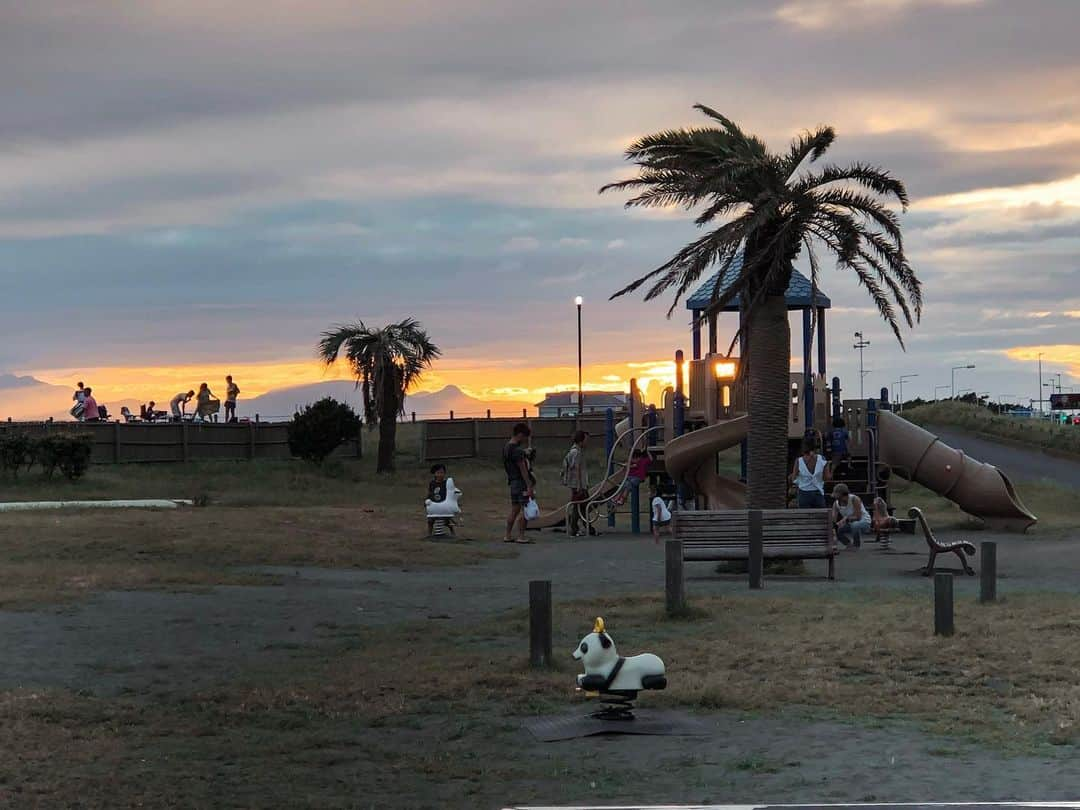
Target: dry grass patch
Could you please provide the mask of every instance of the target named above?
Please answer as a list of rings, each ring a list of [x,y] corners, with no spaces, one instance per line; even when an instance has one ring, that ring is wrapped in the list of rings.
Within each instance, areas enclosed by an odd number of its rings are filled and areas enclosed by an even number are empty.
[[[555,606],[555,649],[559,668],[538,672],[526,668],[527,618],[523,612],[472,627],[421,624],[394,628],[339,628],[336,648],[303,650],[265,671],[252,672],[248,683],[230,683],[192,695],[107,700],[64,692],[8,694],[0,697],[0,750],[19,754],[0,758],[0,800],[18,796],[56,805],[108,806],[164,803],[241,805],[262,804],[268,795],[293,806],[350,806],[361,795],[375,806],[495,806],[511,789],[522,796],[627,798],[630,771],[613,770],[598,794],[593,758],[560,759],[558,750],[530,743],[519,725],[521,717],[584,708],[584,700],[574,695],[571,649],[601,613],[624,655],[649,649],[665,657],[671,688],[644,697],[643,705],[767,712],[794,707],[836,718],[914,721],[929,730],[1022,753],[1047,753],[1049,744],[1072,744],[1080,713],[1074,642],[1080,623],[1080,597],[1032,594],[984,608],[963,600],[957,606],[958,635],[951,640],[930,637],[930,595],[865,592],[789,598],[760,594],[699,600],[691,621],[667,621],[655,596]],[[749,754],[723,768],[769,774],[776,764]]]
[[[995,436],[1030,445],[1036,448],[1047,449],[1080,457],[1080,428],[1070,424],[1062,424],[1054,420],[1037,418],[1019,418],[994,414],[989,409],[962,402],[939,402],[908,409],[903,412],[903,417],[919,425],[950,425],[972,432]]]
[[[513,549],[486,543],[432,543],[421,539],[425,529],[422,520],[406,524],[388,509],[323,507],[209,508],[167,510],[98,510],[47,512],[17,512],[0,515],[0,608],[69,600],[108,589],[186,588],[228,584],[268,584],[275,579],[237,570],[245,565],[306,565],[339,568],[404,568],[463,565],[514,554]]]

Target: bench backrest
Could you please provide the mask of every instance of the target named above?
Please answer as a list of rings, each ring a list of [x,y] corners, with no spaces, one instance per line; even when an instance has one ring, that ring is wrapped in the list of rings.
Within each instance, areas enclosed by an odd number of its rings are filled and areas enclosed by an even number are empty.
[[[686,544],[699,542],[711,545],[747,545],[749,541],[749,510],[730,510],[704,511],[678,511],[673,514],[672,535]],[[772,509],[762,510],[762,526],[763,542],[769,546],[787,545],[804,546],[813,544],[832,545],[835,541],[830,521],[830,512],[826,509]]]

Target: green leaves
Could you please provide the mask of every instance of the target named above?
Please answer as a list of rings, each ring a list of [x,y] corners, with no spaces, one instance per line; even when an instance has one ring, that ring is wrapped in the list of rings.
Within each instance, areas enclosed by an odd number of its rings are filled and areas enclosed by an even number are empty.
[[[715,295],[713,309],[720,309],[739,296],[753,308],[764,290],[775,290],[788,282],[794,261],[805,247],[810,260],[812,289],[818,289],[820,264],[814,243],[832,253],[837,267],[854,272],[903,346],[898,316],[911,326],[922,316],[922,285],[905,257],[899,216],[886,205],[891,199],[905,211],[910,201],[904,184],[885,170],[859,161],[843,167],[832,165],[802,172],[802,165],[820,160],[835,141],[834,128],[825,125],[797,136],[784,155],[770,153],[763,141],[746,133],[724,115],[700,103],[694,106],[717,126],[668,130],[641,137],[625,151],[627,160],[638,165],[637,176],[603,186],[599,192],[632,191],[625,206],[702,208],[694,221],[697,226],[714,228],[685,246],[666,262],[617,291],[612,299],[649,285],[644,294],[648,301],[674,288],[669,316],[694,283],[714,265],[726,272],[737,255],[743,254],[742,271],[723,293]]]

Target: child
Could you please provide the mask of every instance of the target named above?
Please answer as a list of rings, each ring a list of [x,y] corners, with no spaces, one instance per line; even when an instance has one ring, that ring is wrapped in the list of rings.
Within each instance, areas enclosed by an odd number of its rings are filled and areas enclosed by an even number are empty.
[[[647,480],[648,472],[652,462],[652,458],[646,451],[639,449],[634,451],[627,476],[613,499],[616,506],[622,506],[625,502],[633,487],[637,486]]]
[[[432,479],[429,483],[427,499],[437,503],[444,501],[446,497],[446,488],[447,470],[445,464],[437,463],[430,468]],[[429,536],[433,535],[434,525],[434,519],[428,518],[427,523]]]
[[[650,488],[650,522],[654,543],[659,544],[660,529],[666,527],[670,527],[672,517],[668,506],[659,496],[655,487]]]

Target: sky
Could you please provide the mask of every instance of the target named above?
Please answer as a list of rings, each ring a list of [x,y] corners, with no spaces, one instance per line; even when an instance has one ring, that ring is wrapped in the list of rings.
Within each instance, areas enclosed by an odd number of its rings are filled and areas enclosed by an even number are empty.
[[[247,394],[338,376],[313,360],[319,332],[338,322],[420,319],[445,353],[421,387],[453,383],[482,398],[530,399],[544,389],[576,386],[575,295],[584,296],[585,385],[616,390],[631,376],[663,379],[676,348],[690,349],[687,312],[665,317],[670,301],[607,300],[616,289],[662,262],[696,233],[686,211],[629,212],[618,196],[596,194],[602,184],[631,174],[621,152],[636,135],[701,122],[693,103],[715,107],[780,150],[801,130],[828,122],[839,132],[830,158],[879,164],[905,180],[914,203],[903,218],[908,256],[925,286],[925,315],[900,348],[851,276],[829,267],[822,282],[833,303],[827,330],[830,375],[839,374],[848,396],[859,390],[855,330],[868,337],[866,393],[906,376],[905,395],[932,396],[958,364],[957,386],[1024,401],[1038,396],[1037,362],[1080,389],[1080,4],[1067,0],[781,0],[746,2],[480,2],[476,0],[232,0],[51,0],[45,4],[0,0],[0,370],[59,384],[88,379],[102,399],[165,398],[191,384],[233,374]]]

